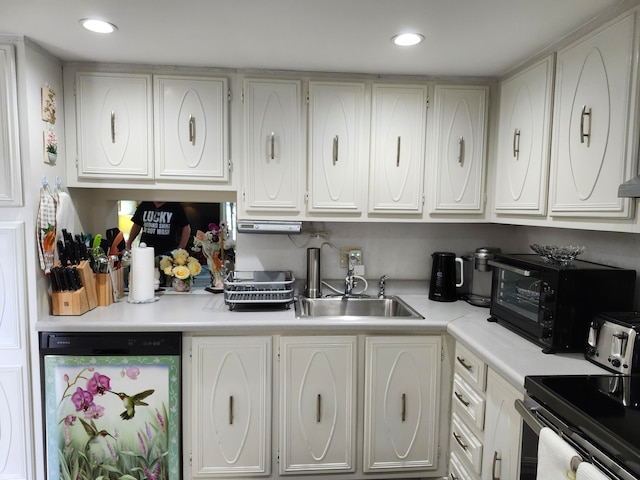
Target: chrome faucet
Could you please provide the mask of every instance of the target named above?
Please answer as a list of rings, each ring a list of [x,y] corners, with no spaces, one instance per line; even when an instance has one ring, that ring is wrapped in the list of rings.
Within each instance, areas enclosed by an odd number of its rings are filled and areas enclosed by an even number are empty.
[[[354,270],[353,265],[350,261],[345,282],[345,287],[344,296],[346,297],[352,295],[353,289],[356,285],[354,277]]]
[[[378,298],[380,299],[384,299],[385,297],[385,284],[388,277],[387,275],[384,275],[380,277],[379,282],[379,289]]]

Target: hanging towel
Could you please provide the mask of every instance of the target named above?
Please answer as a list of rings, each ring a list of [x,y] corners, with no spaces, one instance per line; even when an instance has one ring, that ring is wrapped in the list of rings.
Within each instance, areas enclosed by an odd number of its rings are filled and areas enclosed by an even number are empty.
[[[576,480],[612,480],[611,478],[603,473],[596,467],[592,464],[587,462],[582,462],[578,467],[576,476]]]
[[[41,269],[48,274],[54,263],[54,255],[56,240],[56,220],[57,192],[53,192],[48,185],[43,183],[40,192],[40,201],[36,224],[36,234],[38,251]]]
[[[576,472],[577,464],[581,459],[577,452],[551,429],[547,427],[543,427],[540,432],[538,450],[538,466],[536,480],[572,480],[576,479]]]
[[[56,240],[63,240],[62,230],[72,233],[75,232],[75,212],[71,198],[66,192],[60,191],[58,194],[58,200],[56,212],[56,230],[57,228]]]

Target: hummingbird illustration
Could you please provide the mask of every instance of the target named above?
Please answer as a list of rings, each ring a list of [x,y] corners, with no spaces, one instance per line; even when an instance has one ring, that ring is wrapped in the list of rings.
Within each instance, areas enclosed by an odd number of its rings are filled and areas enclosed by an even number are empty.
[[[85,450],[89,450],[90,443],[96,440],[100,437],[104,437],[109,436],[115,438],[105,430],[98,430],[92,418],[89,423],[79,417],[79,419],[83,426],[89,438],[85,446]]]
[[[125,393],[121,392],[117,393],[113,392],[112,393],[116,394],[123,402],[125,409],[119,416],[124,420],[128,420],[134,417],[135,413],[135,406],[148,406],[148,403],[142,401],[156,391],[153,389],[149,389],[144,391],[131,396],[130,396]]]

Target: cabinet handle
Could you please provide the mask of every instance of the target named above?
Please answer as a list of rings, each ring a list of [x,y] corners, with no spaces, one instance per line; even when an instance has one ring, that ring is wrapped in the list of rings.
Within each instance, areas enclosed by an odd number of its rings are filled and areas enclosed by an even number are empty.
[[[321,394],[318,394],[317,397],[317,403],[316,408],[317,406],[316,413],[316,419],[317,423],[320,423],[321,421],[321,413],[322,409],[321,404],[322,403]]]
[[[469,401],[465,401],[463,395],[459,394],[458,392],[454,391],[454,394],[459,401],[466,407],[467,407],[471,404],[470,403]]]
[[[272,132],[270,138],[270,158],[272,161],[275,157],[275,134],[276,133]]]
[[[453,435],[455,439],[460,446],[463,450],[467,450],[468,448],[468,446],[462,442],[461,437],[457,434],[454,432],[453,431]]]
[[[406,418],[406,395],[404,392],[402,395],[402,402],[401,421],[404,422],[405,422]]]
[[[581,113],[580,126],[580,143],[584,143],[586,137],[587,139],[587,147],[589,147],[590,141],[590,136],[592,120],[591,114],[592,112],[591,108],[587,109],[586,105],[583,105]],[[586,116],[589,116],[589,128],[586,134],[584,126]]]
[[[459,142],[459,152],[458,161],[461,167],[462,165],[463,167],[464,160],[465,148],[465,144],[464,137],[460,137]]]
[[[500,462],[502,458],[498,457],[498,452],[496,451],[494,451],[492,467],[492,480],[500,480],[500,477],[496,477],[496,464],[499,460]]]
[[[396,166],[399,167],[400,163],[401,142],[401,138],[399,135],[397,138],[397,153]]]
[[[196,119],[191,114],[189,117],[189,142],[195,145],[196,124]]]
[[[520,131],[517,127],[514,131],[513,142],[513,157],[516,157],[517,160],[519,156],[519,147],[520,135]]]
[[[234,397],[231,395],[229,398],[229,424],[231,425],[233,424],[234,416]]]
[[[468,371],[472,371],[473,367],[472,365],[468,365],[465,361],[465,359],[458,356],[456,358],[459,363]]]
[[[339,138],[337,134],[333,139],[333,165],[335,165],[338,161],[338,160]]]
[[[111,111],[110,123],[111,133],[111,137],[112,143],[115,143],[115,112],[113,111]]]
[[[451,480],[459,480],[457,476],[456,476],[452,473],[450,473],[450,476]]]

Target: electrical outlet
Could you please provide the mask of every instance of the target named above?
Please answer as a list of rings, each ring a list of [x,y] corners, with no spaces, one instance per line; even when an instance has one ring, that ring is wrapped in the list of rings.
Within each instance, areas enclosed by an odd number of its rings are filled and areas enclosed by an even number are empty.
[[[362,258],[362,251],[360,247],[340,247],[340,268],[348,268],[349,264],[349,257],[353,252],[357,258],[355,265],[363,265]]]

